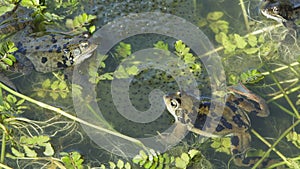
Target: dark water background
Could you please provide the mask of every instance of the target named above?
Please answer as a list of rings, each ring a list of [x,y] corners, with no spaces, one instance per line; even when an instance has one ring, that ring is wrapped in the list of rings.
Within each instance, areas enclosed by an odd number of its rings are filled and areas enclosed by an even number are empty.
[[[87,1],[83,3],[83,10],[88,13],[97,15],[98,19],[94,22],[97,28],[101,28],[102,26],[115,19],[130,13],[149,12],[160,12],[169,13],[184,18],[188,21],[196,25],[201,18],[205,18],[208,12],[221,11],[226,15],[222,18],[230,23],[230,27],[229,31],[243,35],[247,34],[242,15],[242,11],[237,0],[218,0],[212,1],[208,0],[186,1],[174,0],[148,1],[144,0],[138,1],[129,0],[125,1]],[[157,131],[161,132],[168,128],[173,122],[172,116],[165,110],[159,118],[152,122],[139,124],[131,121],[118,114],[111,97],[110,92],[110,81],[101,81],[97,86],[97,94],[99,107],[105,120],[113,126],[118,131],[126,135],[133,137],[143,137],[156,135]],[[140,111],[145,111],[150,107],[148,97],[149,93],[155,88],[159,88],[166,93],[178,91],[178,87],[174,81],[166,82],[160,79],[151,77],[151,73],[154,74],[160,70],[152,70],[146,73],[142,73],[135,77],[134,81],[131,85],[129,94],[133,105]],[[292,119],[272,103],[269,105],[271,112],[270,118],[256,118],[251,116],[253,128],[264,136],[269,137],[271,141],[275,139],[288,127],[292,124]],[[68,147],[61,150],[63,151],[79,151],[87,160],[105,162],[110,158],[110,154],[93,143],[88,137],[84,135],[84,131],[78,130],[82,132],[84,137],[83,141],[77,141],[81,139],[77,134],[72,134],[61,141],[54,140],[59,145],[56,147]],[[123,41],[132,44],[132,52],[145,48],[150,47],[160,39],[168,43],[171,49],[176,39],[159,35],[140,35],[129,38]],[[224,65],[227,72],[242,72],[251,68],[258,68],[260,63],[259,58],[246,59],[239,56],[232,56]],[[271,98],[270,94],[279,90],[273,83],[271,77],[267,76],[264,80],[256,85],[248,85],[252,90],[267,100]],[[252,21],[258,23],[258,29],[264,27],[265,19],[258,13],[259,4],[259,0],[252,0],[245,3]],[[34,73],[25,77],[21,77],[17,79],[19,85],[17,85],[23,93],[29,94],[35,85],[32,83],[37,81]],[[53,101],[47,98],[43,99],[37,98],[55,106],[61,107],[65,110],[73,112],[71,100],[59,100]],[[113,50],[106,61],[107,66],[104,70],[108,72],[114,71],[117,67],[120,60],[115,59],[111,54]],[[211,152],[211,157],[207,154],[209,159],[216,162],[221,166],[227,163],[230,156],[225,156],[217,157],[221,154]],[[295,76],[288,70],[275,74],[280,80],[287,80]],[[210,88],[206,87],[207,81],[203,82],[205,74],[205,69],[203,73],[197,80],[203,87],[201,92],[209,94]],[[218,46],[214,39],[214,34],[206,27],[201,29],[215,46]],[[257,139],[253,136],[252,147],[266,149],[266,147]],[[278,60],[272,62],[269,67],[270,69],[274,68],[278,65],[287,64]],[[288,154],[298,151],[291,146],[282,151]],[[284,99],[280,99],[275,102],[290,109]],[[293,102],[296,102],[297,92],[289,96]],[[266,67],[262,67],[261,72],[267,71]],[[51,77],[51,74],[46,74],[44,78]],[[285,147],[287,143],[284,143],[279,148]],[[218,54],[222,57],[223,53],[221,50]]]

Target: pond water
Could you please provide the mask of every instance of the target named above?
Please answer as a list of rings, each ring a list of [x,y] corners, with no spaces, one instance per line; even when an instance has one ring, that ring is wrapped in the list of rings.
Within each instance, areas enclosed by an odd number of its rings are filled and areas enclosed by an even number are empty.
[[[300,120],[298,112],[299,67],[297,61],[299,56],[298,37],[294,37],[292,31],[282,26],[275,26],[280,24],[259,14],[260,0],[244,1],[245,8],[244,12],[238,0],[198,0],[184,1],[180,0],[140,1],[104,1],[94,1],[88,0],[79,2],[72,14],[66,18],[78,15],[84,12],[98,16],[92,23],[97,28],[90,39],[92,43],[97,43],[98,47],[94,55],[84,63],[77,66],[72,70],[67,70],[62,74],[43,73],[35,72],[21,76],[13,74],[9,76],[15,84],[19,92],[45,103],[61,109],[93,125],[80,124],[46,109],[26,103],[31,109],[25,111],[24,116],[32,120],[43,121],[47,124],[37,123],[44,129],[38,134],[50,136],[55,152],[54,156],[58,158],[60,152],[78,151],[84,157],[85,165],[96,167],[103,163],[107,165],[109,161],[116,161],[121,158],[128,162],[144,148],[141,144],[134,142],[140,140],[143,145],[161,152],[171,149],[170,153],[178,156],[192,148],[200,150],[209,161],[213,164],[213,168],[226,168],[229,162],[231,168],[240,168],[231,161],[230,146],[222,148],[224,143],[205,139],[195,134],[190,133],[178,143],[167,144],[161,143],[159,134],[171,133],[175,119],[167,110],[163,97],[168,93],[183,91],[207,99],[214,98],[221,102],[227,87],[242,82],[252,91],[266,101],[270,110],[270,116],[262,118],[249,114],[251,128],[244,130],[233,131],[229,133],[251,133],[250,149],[268,151],[268,146],[262,142],[260,136],[272,144],[291,126]],[[300,150],[284,137],[276,147],[285,157],[299,156]],[[61,87],[60,90],[53,89],[54,83],[63,85],[62,80],[65,75],[69,76],[67,81],[68,87]],[[60,8],[58,13],[62,15],[73,7]],[[291,131],[299,132],[299,127],[295,126]],[[279,158],[272,151],[271,158]],[[220,144],[220,147],[211,148],[213,144]],[[247,23],[244,17],[243,12],[247,13]],[[261,136],[255,135],[251,130],[256,131]],[[49,10],[56,7],[48,4]],[[45,88],[47,81],[49,81],[49,88]]]

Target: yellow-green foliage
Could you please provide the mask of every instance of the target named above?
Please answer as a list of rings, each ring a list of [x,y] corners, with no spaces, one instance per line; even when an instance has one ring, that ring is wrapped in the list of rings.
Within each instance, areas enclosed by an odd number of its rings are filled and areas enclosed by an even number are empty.
[[[76,152],[72,152],[66,153],[67,152],[63,152],[59,154],[62,156],[61,159],[64,164],[66,168],[71,169],[82,169],[85,167],[82,164],[84,161],[80,153]]]
[[[213,144],[212,142],[211,147],[215,149],[216,152],[223,152],[227,154],[231,154],[230,149],[231,144],[230,139],[229,137],[226,137],[222,138],[212,138]]]
[[[2,69],[7,70],[9,66],[11,66],[16,62],[16,58],[14,57],[12,53],[18,50],[18,49],[13,42],[9,41],[5,42],[0,43],[0,69]]]
[[[212,12],[208,13],[206,18],[202,18],[199,22],[198,25],[201,27],[208,26],[212,31],[215,35],[215,40],[224,47],[224,53],[227,54],[234,54],[243,53],[249,55],[259,54],[262,56],[266,56],[270,53],[276,50],[276,45],[274,43],[270,42],[265,42],[265,39],[263,34],[259,35],[256,35],[250,34],[244,37],[236,33],[229,33],[229,23],[221,18],[224,16],[224,13],[220,11],[214,11],[216,12]]]
[[[298,132],[292,131],[286,136],[286,137],[288,141],[292,142],[299,150],[300,148],[300,134],[296,133]]]
[[[11,147],[11,150],[12,154],[7,154],[7,157],[14,159],[21,157],[31,157],[46,156],[50,156],[54,155],[54,150],[50,142],[49,143],[50,139],[49,136],[32,136],[34,137],[21,136],[20,138],[18,147]],[[43,155],[40,155],[37,153],[41,151],[42,149]]]
[[[158,152],[153,151],[155,150],[150,150],[147,155],[144,151],[141,150],[140,153],[133,158],[133,163],[138,164],[141,168],[160,169],[167,169],[171,168],[184,169],[194,166],[192,167],[198,166],[195,168],[211,168],[211,165],[198,150],[192,149],[187,152],[184,152],[180,153],[180,155],[176,157],[167,153],[167,152],[161,154]]]
[[[2,100],[2,104],[0,104],[0,112],[2,117],[1,118],[3,121],[6,118],[14,117],[14,115],[21,114],[26,109],[28,109],[28,107],[23,105],[23,104],[25,100],[23,99],[18,100],[16,97],[10,94],[9,94]]]
[[[169,51],[168,46],[168,44],[163,42],[164,41],[158,41],[158,42],[154,44],[154,48],[159,49],[166,50],[164,51]]]
[[[245,71],[247,72],[243,72],[238,76],[231,74],[229,77],[229,83],[232,84],[237,84],[238,82],[242,82],[244,84],[253,84],[258,82],[263,79],[264,79],[264,76],[256,69],[252,69],[250,70]]]
[[[64,79],[64,75],[57,75],[56,78],[50,79],[49,78],[45,80],[41,83],[40,87],[37,87],[34,89],[37,96],[44,98],[49,95],[53,100],[57,100],[60,96],[63,99],[65,99],[68,95],[70,91],[66,81]]]
[[[156,152],[153,150],[149,151],[149,153],[147,154],[142,150],[141,149],[140,153],[133,158],[133,163],[137,164],[141,167],[146,168],[156,169],[169,168],[175,160],[174,156],[172,156],[166,153],[162,154],[158,153],[160,152]]]
[[[131,44],[123,43],[125,42],[119,42],[121,43],[117,46],[115,52],[116,50],[115,54],[117,57],[121,57],[125,58],[131,55]]]
[[[197,57],[190,53],[190,48],[185,45],[181,40],[177,40],[179,41],[176,41],[174,46],[176,51],[175,52],[189,67],[191,72],[199,73],[201,71],[201,67],[200,62],[198,63],[195,62],[197,58]]]
[[[76,31],[80,32],[84,32],[89,30],[90,33],[93,33],[95,30],[95,26],[93,25],[91,25],[91,23],[96,17],[95,15],[91,15],[84,13],[82,14],[77,16],[73,19],[67,19],[66,22],[66,27],[74,31],[76,30]],[[90,26],[88,30],[86,27],[88,26]]]

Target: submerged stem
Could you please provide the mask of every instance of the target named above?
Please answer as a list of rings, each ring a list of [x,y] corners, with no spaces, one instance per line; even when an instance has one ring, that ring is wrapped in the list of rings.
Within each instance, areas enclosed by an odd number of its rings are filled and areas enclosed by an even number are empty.
[[[271,147],[270,145],[270,147],[262,157],[252,168],[253,169],[257,168],[263,161],[272,150],[274,150],[277,145],[290,131],[300,123],[300,119],[299,119],[285,131],[284,132],[274,143]],[[284,160],[286,164],[289,164],[288,160],[287,162],[286,159],[287,158],[283,158],[286,160]]]
[[[247,31],[248,33],[250,30],[250,28],[247,14],[245,6],[243,0],[240,0],[240,3],[242,11],[245,24]]]
[[[2,88],[8,92],[16,96],[26,100],[41,107],[55,112],[63,116],[80,123],[93,128],[100,131],[122,138],[131,142],[147,150],[145,146],[140,140],[124,135],[120,133],[109,130],[100,126],[95,125],[90,123],[86,121],[76,117],[60,109],[36,100],[17,92],[4,85],[4,84],[0,82],[0,88]]]
[[[6,133],[4,130],[2,136],[1,152],[0,162],[3,163],[4,163],[5,152],[6,150],[5,151],[6,143]]]

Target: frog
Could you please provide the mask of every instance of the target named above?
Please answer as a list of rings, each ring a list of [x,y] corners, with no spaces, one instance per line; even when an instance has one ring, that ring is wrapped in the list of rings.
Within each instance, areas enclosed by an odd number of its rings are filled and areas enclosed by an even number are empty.
[[[213,104],[210,98],[203,96],[198,97],[191,92],[180,91],[173,93],[166,94],[163,99],[168,111],[174,118],[174,122],[176,126],[173,131],[175,135],[181,138],[185,130],[207,137],[221,137],[230,136],[231,142],[231,153],[234,158],[234,163],[238,166],[252,167],[260,158],[258,157],[245,157],[245,153],[250,146],[251,138],[249,130],[251,126],[250,118],[248,114],[253,114],[259,117],[268,117],[270,113],[269,109],[264,99],[252,92],[241,83],[234,86],[227,87],[228,93],[226,96],[225,104],[217,102]],[[261,168],[272,164],[272,159],[267,159],[262,164]],[[216,107],[221,105],[223,112],[216,112],[215,110],[221,110],[216,108],[214,111],[210,112],[212,106]]]
[[[271,0],[263,0],[262,4],[260,8],[261,13],[268,18],[272,19],[280,23],[283,23],[284,26],[288,28],[290,28],[296,30],[298,26],[295,23],[296,20],[299,19],[300,13],[300,1],[298,0],[277,0],[279,1]]]
[[[94,42],[90,42],[90,34],[84,33],[75,36],[64,33],[46,33],[40,36],[34,33],[33,32],[34,26],[32,23],[32,18],[30,17],[31,11],[17,3],[11,11],[5,13],[1,17],[0,35],[14,34],[8,37],[9,41],[13,41],[18,50],[13,53],[17,61],[12,67],[8,67],[7,71],[18,72],[25,74],[27,74],[34,70],[38,72],[46,73],[64,69],[81,63],[88,58],[91,57],[98,45]],[[27,16],[22,19],[17,19],[15,15],[19,16],[18,12]]]

